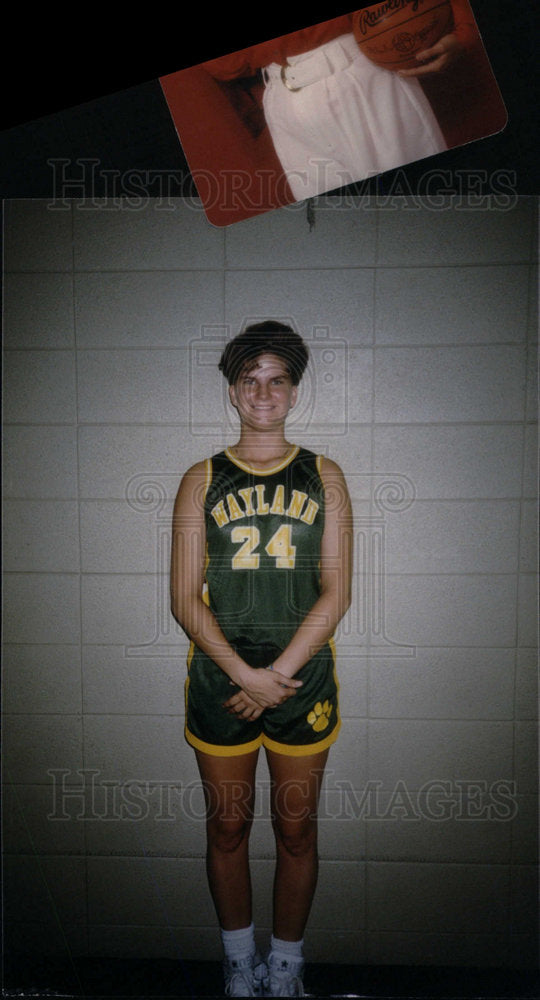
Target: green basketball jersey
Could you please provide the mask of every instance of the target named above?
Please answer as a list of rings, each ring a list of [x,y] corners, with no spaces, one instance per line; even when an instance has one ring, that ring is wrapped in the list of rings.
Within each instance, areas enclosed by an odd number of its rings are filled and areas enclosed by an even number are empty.
[[[320,472],[320,456],[297,446],[283,461],[272,468],[258,469],[241,462],[227,449],[207,461],[207,486],[205,498],[205,513],[207,548],[206,581],[208,602],[227,639],[252,666],[265,665],[285,647],[320,594],[320,552],[324,521],[324,492]]]

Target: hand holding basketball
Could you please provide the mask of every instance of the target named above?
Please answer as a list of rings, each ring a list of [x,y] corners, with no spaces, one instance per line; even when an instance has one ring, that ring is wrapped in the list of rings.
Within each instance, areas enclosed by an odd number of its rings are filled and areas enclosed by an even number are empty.
[[[454,27],[453,9],[450,0],[384,0],[380,3],[354,12],[352,16],[353,33],[361,51],[371,61],[383,68],[392,71],[407,69],[416,70],[418,65],[417,54],[429,52],[442,38],[447,37]]]
[[[398,70],[399,75],[406,77],[423,77],[442,72],[450,68],[463,53],[464,47],[454,34],[446,34],[437,43],[428,49],[423,50],[417,53],[418,67]]]

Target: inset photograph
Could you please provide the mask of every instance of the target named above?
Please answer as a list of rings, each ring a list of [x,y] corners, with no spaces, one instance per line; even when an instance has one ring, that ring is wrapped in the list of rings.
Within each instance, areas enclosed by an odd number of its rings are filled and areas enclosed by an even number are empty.
[[[507,120],[506,108],[468,0],[387,0],[164,76],[160,81],[194,183],[210,223],[225,226],[268,211],[353,185],[392,169],[433,156],[503,130]]]

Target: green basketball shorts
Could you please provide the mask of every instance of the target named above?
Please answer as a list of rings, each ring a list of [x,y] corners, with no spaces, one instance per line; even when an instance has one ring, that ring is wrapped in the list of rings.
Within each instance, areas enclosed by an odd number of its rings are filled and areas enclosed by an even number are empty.
[[[329,643],[295,674],[295,678],[304,682],[294,695],[275,708],[267,709],[255,721],[248,721],[231,715],[222,705],[235,693],[228,677],[214,662],[192,644],[188,661],[188,675],[185,686],[186,700],[186,719],[185,736],[190,745],[204,752],[218,756],[233,756],[251,752],[262,746],[279,753],[294,756],[300,756],[318,753],[330,746],[337,738],[341,724],[338,705],[338,690],[333,643]],[[266,663],[271,662],[271,656],[266,659]]]

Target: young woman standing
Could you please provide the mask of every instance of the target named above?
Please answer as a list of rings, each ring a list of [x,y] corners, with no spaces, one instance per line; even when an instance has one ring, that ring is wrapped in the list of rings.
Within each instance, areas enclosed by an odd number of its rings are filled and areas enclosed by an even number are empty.
[[[195,750],[207,803],[207,872],[224,946],[225,993],[232,996],[302,996],[303,938],[317,880],[317,807],[327,756],[340,728],[333,635],[350,602],[352,531],[350,500],[342,472],[335,463],[286,440],[284,423],[297,398],[297,388],[309,358],[303,340],[291,328],[272,321],[248,327],[225,347],[219,366],[229,383],[229,397],[240,418],[240,438],[235,445],[189,469],[182,479],[174,509],[171,579],[173,613],[191,640],[186,687],[186,738]],[[255,952],[248,845],[253,816],[256,765],[260,746],[264,746],[271,778],[271,806],[276,845],[272,940],[267,963]]]

